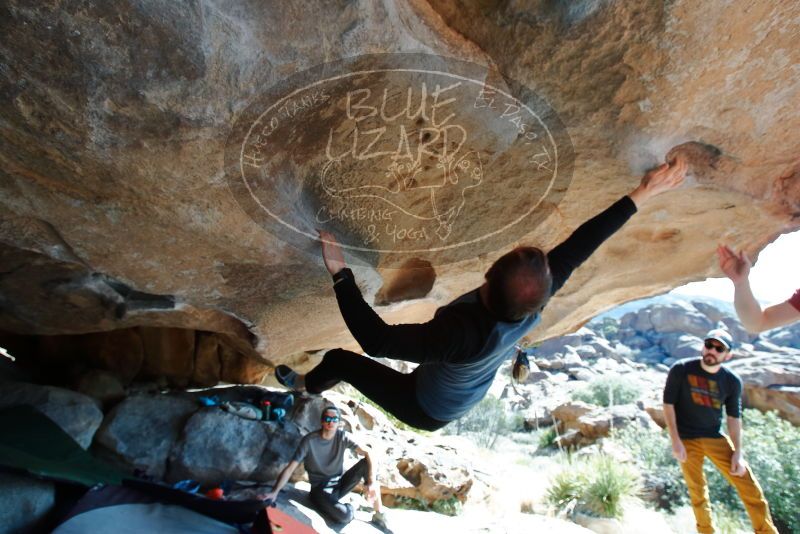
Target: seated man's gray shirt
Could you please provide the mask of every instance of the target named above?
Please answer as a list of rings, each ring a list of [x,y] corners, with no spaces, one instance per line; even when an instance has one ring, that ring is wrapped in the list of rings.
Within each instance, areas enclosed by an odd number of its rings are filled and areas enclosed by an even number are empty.
[[[321,430],[314,431],[303,437],[292,459],[294,461],[303,462],[312,488],[320,486],[329,487],[335,486],[343,472],[343,461],[345,448],[355,452],[357,445],[344,430],[338,429],[331,440],[324,439],[321,434]]]

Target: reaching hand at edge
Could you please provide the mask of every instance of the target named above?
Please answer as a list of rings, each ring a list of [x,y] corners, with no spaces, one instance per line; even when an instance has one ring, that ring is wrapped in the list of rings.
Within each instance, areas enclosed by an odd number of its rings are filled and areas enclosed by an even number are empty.
[[[749,258],[743,250],[736,254],[729,246],[719,244],[717,248],[717,252],[720,268],[727,277],[735,284],[737,284],[748,279],[752,264]]]
[[[686,160],[682,156],[677,156],[672,162],[663,164],[658,167],[647,172],[643,177],[638,187],[631,192],[629,196],[634,202],[638,208],[649,199],[662,193],[676,188],[682,184],[685,178],[688,167]]]
[[[319,235],[322,243],[322,254],[325,265],[327,269],[332,276],[336,274],[346,267],[343,253],[335,237],[332,233],[322,230],[318,230]]]

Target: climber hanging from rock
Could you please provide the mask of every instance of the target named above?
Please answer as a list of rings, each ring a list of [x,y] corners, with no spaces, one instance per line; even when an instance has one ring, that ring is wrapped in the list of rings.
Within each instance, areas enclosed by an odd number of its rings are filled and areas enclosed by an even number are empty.
[[[341,349],[328,350],[320,364],[305,375],[298,374],[285,365],[277,366],[276,377],[284,386],[317,394],[345,381],[406,424],[425,430],[435,430],[464,415],[485,396],[501,364],[513,355],[515,344],[540,321],[540,314],[550,297],[562,287],[572,272],[612,235],[649,199],[682,184],[687,169],[685,158],[678,157],[646,173],[637,187],[601,213],[583,224],[567,239],[547,254],[535,247],[518,247],[498,259],[487,272],[482,285],[438,309],[431,320],[422,324],[387,325],[364,300],[334,235],[320,231],[324,264],[333,278],[334,289],[341,313],[350,332],[368,355],[419,363],[412,373],[401,373],[364,356]]]

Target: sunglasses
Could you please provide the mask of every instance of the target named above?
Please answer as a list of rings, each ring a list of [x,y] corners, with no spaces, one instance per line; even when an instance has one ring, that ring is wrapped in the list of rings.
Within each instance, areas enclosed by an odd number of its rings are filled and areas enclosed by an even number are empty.
[[[704,345],[707,349],[711,350],[712,349],[719,353],[723,353],[729,350],[725,347],[709,340],[704,341]]]
[[[322,421],[326,423],[337,422],[339,421],[339,417],[335,416],[324,416],[322,419]]]

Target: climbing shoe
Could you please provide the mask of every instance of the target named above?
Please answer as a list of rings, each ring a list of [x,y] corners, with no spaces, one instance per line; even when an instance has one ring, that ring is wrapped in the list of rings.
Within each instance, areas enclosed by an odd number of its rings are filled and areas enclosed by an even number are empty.
[[[275,377],[279,383],[288,389],[292,390],[296,389],[298,380],[298,374],[289,367],[285,365],[278,365],[275,370]]]

